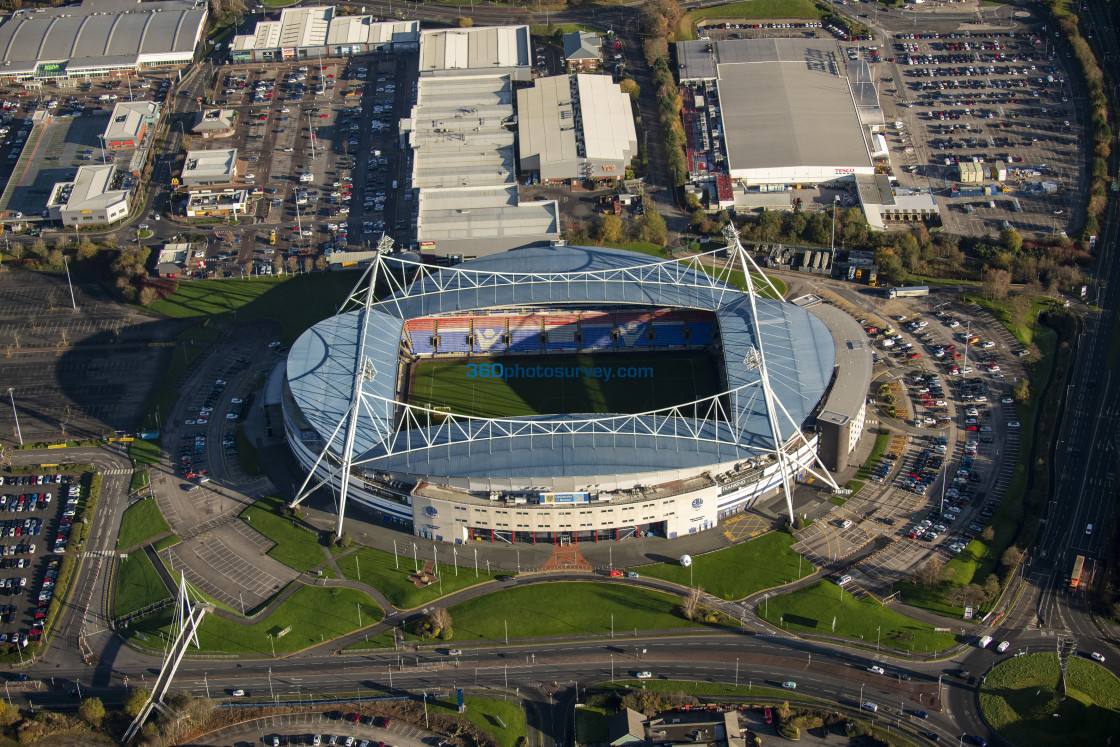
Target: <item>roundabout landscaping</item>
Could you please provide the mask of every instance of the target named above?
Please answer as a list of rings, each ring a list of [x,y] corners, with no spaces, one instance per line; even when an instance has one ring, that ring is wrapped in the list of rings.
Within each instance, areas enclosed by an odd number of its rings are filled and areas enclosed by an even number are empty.
[[[979,694],[981,712],[992,728],[1013,744],[1037,747],[1056,747],[1073,744],[1105,744],[1110,737],[1120,732],[1120,680],[1101,665],[1083,658],[1070,660],[1068,670],[1068,694],[1060,700],[1057,691],[1060,675],[1057,654],[1049,653],[1030,655],[1009,659],[999,664],[988,673]]]

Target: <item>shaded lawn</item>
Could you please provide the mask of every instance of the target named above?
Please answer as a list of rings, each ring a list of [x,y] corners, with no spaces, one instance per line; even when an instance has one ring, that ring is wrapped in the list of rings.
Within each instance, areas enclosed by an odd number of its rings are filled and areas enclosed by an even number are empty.
[[[124,511],[118,536],[117,549],[122,550],[137,546],[154,537],[171,529],[162,515],[157,504],[154,499],[145,499],[137,502]]]
[[[451,551],[446,551],[435,558],[439,561],[438,575],[442,582],[419,588],[407,577],[416,570],[410,544],[401,543],[401,552],[395,562],[393,553],[367,547],[337,558],[337,564],[347,579],[358,580],[375,587],[385,595],[394,606],[400,609],[411,609],[425,605],[444,595],[493,580],[494,576],[510,572],[492,568],[488,575],[484,564],[480,567],[476,577],[473,559],[464,552],[458,561],[458,571],[456,575]],[[433,559],[429,556],[419,558],[418,565],[423,570],[425,561]]]
[[[240,515],[244,519],[256,530],[277,544],[267,552],[269,556],[301,572],[307,571],[326,562],[319,535],[303,527],[296,518],[281,515],[280,510],[286,504],[283,500],[270,496],[262,499],[244,510]]]

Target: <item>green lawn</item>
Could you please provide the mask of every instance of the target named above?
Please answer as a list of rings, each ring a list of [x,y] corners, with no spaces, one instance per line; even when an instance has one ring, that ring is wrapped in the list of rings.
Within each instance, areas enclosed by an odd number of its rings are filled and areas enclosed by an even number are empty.
[[[825,14],[812,0],[743,0],[738,2],[708,7],[688,12],[682,17],[676,40],[696,39],[696,22],[705,19],[769,19],[773,18],[788,19],[821,19]]]
[[[130,553],[119,565],[116,578],[113,608],[115,617],[121,617],[133,613],[171,597],[171,593],[166,589],[150,559],[142,550]]]
[[[180,284],[174,294],[167,299],[152,304],[151,310],[173,317],[184,318],[208,318],[215,322],[267,319],[277,321],[283,326],[282,341],[288,345],[311,325],[333,314],[358,279],[357,273],[344,271],[293,276],[276,276],[250,279],[202,280]]]
[[[989,672],[978,697],[984,718],[1010,742],[1035,747],[1064,747],[1068,745],[1104,744],[1120,733],[1120,681],[1102,666],[1084,658],[1075,658],[1070,661],[1067,675],[1068,695],[1060,704],[1054,695],[1060,672],[1056,653],[1041,653],[1005,660]]]
[[[441,596],[492,580],[493,576],[509,572],[492,568],[488,577],[484,562],[475,575],[473,555],[467,550],[459,554],[457,576],[455,571],[452,552],[442,548],[436,559],[439,564],[439,577],[443,581],[420,589],[407,577],[416,570],[410,542],[399,541],[400,553],[396,562],[392,553],[366,547],[337,558],[337,564],[347,579],[361,581],[379,589],[397,609],[411,609],[428,604]],[[425,561],[434,560],[429,553],[418,558],[419,565],[422,569]]]
[[[147,470],[138,470],[133,473],[130,482],[129,492],[130,494],[148,486],[150,481],[150,478]]]
[[[176,534],[172,534],[152,544],[153,549],[158,553],[164,549],[171,547],[179,543],[181,540]]]
[[[956,636],[950,633],[934,632],[933,627],[910,619],[869,597],[859,602],[850,594],[831,582],[822,580],[795,592],[775,597],[757,608],[757,613],[773,625],[794,631],[806,631],[863,640],[865,644],[875,645],[877,628],[881,628],[881,643],[889,647],[916,652],[930,652],[944,650],[956,643]]]
[[[869,479],[874,469],[878,464],[880,459],[888,447],[891,441],[891,435],[888,433],[878,433],[872,449],[867,459],[857,472],[855,479],[865,481]]]
[[[169,531],[170,527],[162,515],[157,504],[154,499],[144,499],[134,504],[124,511],[117,543],[117,550],[125,550],[138,545],[160,534]]]
[[[666,680],[658,679],[657,671],[651,671],[655,679],[647,680],[617,680],[609,686],[601,685],[598,689],[615,689],[624,691],[628,688],[643,688],[649,691],[675,693],[681,692],[694,695],[703,700],[708,701],[731,697],[741,698],[760,697],[779,697],[785,700],[796,701],[810,701],[816,699],[780,688],[772,688],[754,685],[745,663],[738,687],[734,683]]]
[[[450,408],[452,412],[483,417],[506,417],[539,414],[574,413],[634,413],[664,408],[709,396],[719,391],[715,367],[707,351],[650,353],[634,352],[503,357],[484,362],[461,360],[426,360],[414,365],[410,401],[418,405]],[[584,375],[574,369],[590,370],[601,369],[600,375]],[[492,376],[493,366],[501,366],[502,379]],[[553,376],[537,376],[538,371],[546,374],[550,368]]]
[[[160,449],[158,441],[152,441],[136,439],[130,442],[129,447],[129,455],[136,467],[153,465],[158,463],[160,455]]]
[[[808,561],[799,562],[800,556],[790,549],[794,539],[787,533],[774,531],[748,541],[715,552],[694,556],[691,571],[692,582],[715,596],[729,600],[741,599],[762,590],[785,584],[797,579],[799,567],[802,577],[810,575],[816,570]],[[690,585],[690,569],[675,563],[663,563],[630,569],[643,575],[670,581],[686,586]],[[742,569],[751,569],[748,574]]]
[[[584,707],[576,710],[576,744],[596,744],[609,742],[608,725],[608,715],[604,710],[590,707]]]
[[[464,703],[466,711],[459,715],[456,700],[452,697],[442,700],[428,699],[428,709],[434,713],[450,714],[469,721],[496,738],[500,747],[513,747],[526,736],[526,719],[524,711],[517,700],[513,701],[475,696],[465,696]]]
[[[307,571],[326,562],[318,534],[305,528],[293,517],[286,517],[279,513],[286,502],[276,497],[265,497],[243,511],[241,515],[255,530],[263,534],[277,544],[267,552],[269,556],[301,572]]]
[[[349,645],[342,650],[353,651],[375,649],[395,649],[395,639],[393,630],[387,630],[387,631]]]
[[[680,598],[672,595],[616,584],[576,582],[555,582],[510,589],[464,602],[448,609],[452,616],[455,641],[486,640],[504,640],[507,622],[510,639],[537,636],[610,634],[613,613],[616,634],[623,635],[634,631],[693,627],[697,626],[679,615]]]
[[[328,641],[358,629],[359,606],[362,627],[375,624],[384,617],[383,610],[367,594],[353,589],[301,586],[288,600],[264,620],[252,625],[242,625],[216,615],[207,615],[198,633],[202,652],[217,652],[237,654],[270,655],[272,650],[269,635],[273,636],[276,654],[294,652],[324,641]],[[171,607],[133,623],[126,635],[141,633],[149,638],[145,643],[150,647],[161,649],[173,614]],[[275,637],[288,626],[292,630],[282,637]]]
[[[263,466],[261,462],[258,450],[245,433],[243,426],[237,426],[236,435],[236,442],[238,449],[238,456],[242,470],[248,475],[253,476],[263,474]]]

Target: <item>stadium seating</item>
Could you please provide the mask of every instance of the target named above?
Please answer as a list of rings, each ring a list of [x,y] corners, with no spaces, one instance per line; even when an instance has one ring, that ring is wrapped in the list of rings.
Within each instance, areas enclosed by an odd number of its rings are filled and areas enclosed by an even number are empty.
[[[581,323],[582,339],[581,348],[585,350],[601,350],[614,348],[614,341],[611,333],[613,328],[609,325],[594,324],[590,325]]]
[[[614,315],[618,333],[618,348],[648,348],[649,344],[648,333],[649,326],[648,321],[648,312],[621,312]]]
[[[432,319],[414,319],[406,322],[402,338],[415,355],[430,355],[435,353],[435,349],[432,343],[432,339],[436,322]]]
[[[684,323],[679,321],[671,321],[669,322],[654,323],[653,327],[655,336],[653,342],[654,347],[679,347],[687,344],[684,334]]]
[[[506,316],[486,316],[473,318],[475,339],[474,348],[475,352],[489,353],[488,352],[498,353],[506,351],[506,344],[503,338],[506,332]]]
[[[471,332],[471,319],[467,317],[456,317],[445,319],[439,319],[437,327],[439,340],[438,353],[468,353],[472,350],[468,339]]]
[[[689,339],[689,344],[693,346],[701,347],[709,345],[712,343],[713,322],[709,321],[688,321]]]
[[[575,351],[577,347],[576,334],[578,330],[578,316],[574,314],[550,314],[543,317],[546,336],[545,348],[549,351]]]
[[[509,352],[540,352],[542,348],[540,339],[541,325],[540,316],[509,317],[509,331],[510,337]]]

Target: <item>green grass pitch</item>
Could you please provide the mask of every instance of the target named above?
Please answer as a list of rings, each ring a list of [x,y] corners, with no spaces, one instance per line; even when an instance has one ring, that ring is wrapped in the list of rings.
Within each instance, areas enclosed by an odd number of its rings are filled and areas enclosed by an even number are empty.
[[[720,391],[714,364],[708,351],[667,351],[654,353],[631,352],[625,353],[565,354],[462,359],[427,359],[414,364],[411,374],[409,402],[414,405],[447,409],[457,414],[491,418],[546,414],[579,413],[635,413],[658,409],[707,397]],[[508,375],[502,378],[482,375],[484,365],[496,369],[495,363]],[[553,376],[528,375],[526,369],[553,369]],[[598,375],[585,375],[586,369],[599,369]]]

